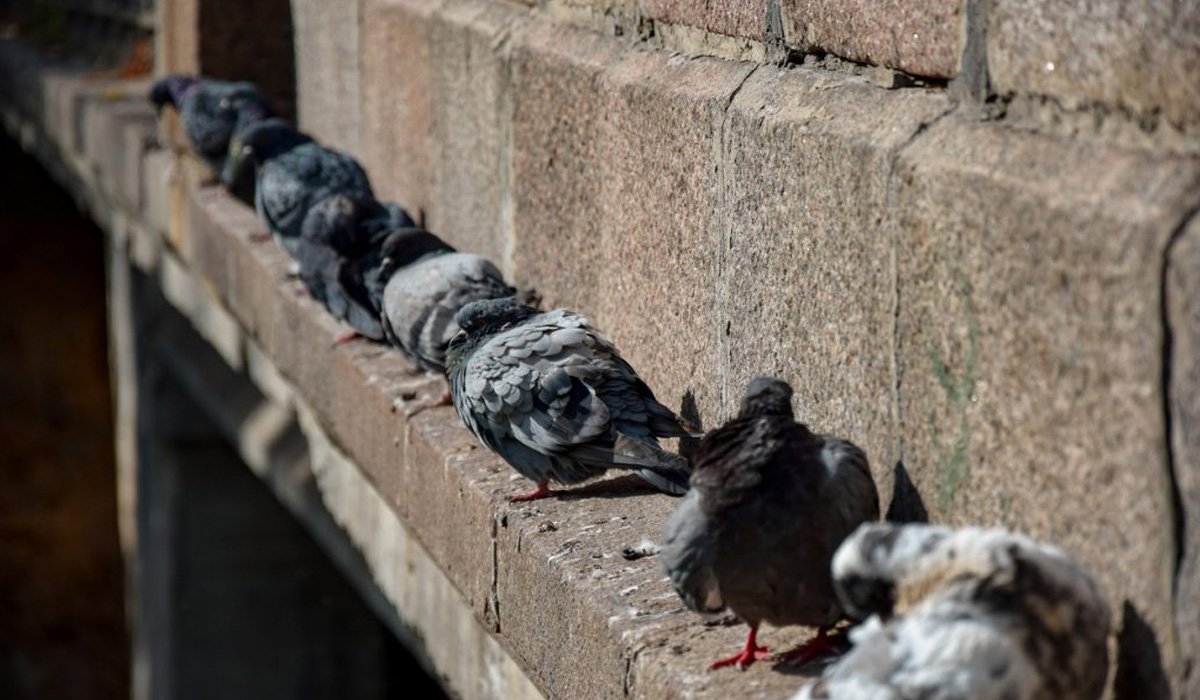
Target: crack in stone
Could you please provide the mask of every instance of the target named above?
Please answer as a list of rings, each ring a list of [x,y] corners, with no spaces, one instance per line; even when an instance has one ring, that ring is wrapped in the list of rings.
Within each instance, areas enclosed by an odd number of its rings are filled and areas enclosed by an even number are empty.
[[[1164,249],[1160,269],[1160,321],[1162,326],[1161,379],[1160,391],[1164,424],[1166,471],[1172,514],[1172,525],[1175,549],[1171,582],[1172,613],[1171,622],[1175,638],[1179,639],[1177,600],[1180,586],[1180,579],[1187,550],[1186,531],[1187,515],[1178,475],[1174,441],[1176,430],[1172,413],[1172,372],[1174,357],[1174,336],[1170,315],[1169,282],[1172,252],[1191,224],[1200,219],[1200,202],[1197,202],[1182,218],[1180,223],[1172,233]]]
[[[715,257],[716,273],[716,300],[718,311],[716,329],[718,356],[717,370],[718,398],[718,414],[714,419],[716,424],[724,419],[729,391],[728,381],[732,360],[732,348],[727,331],[731,322],[728,308],[729,280],[727,255],[732,244],[733,226],[729,203],[730,189],[729,172],[732,160],[727,138],[731,116],[732,104],[744,86],[762,67],[757,67],[748,72],[730,93],[722,108],[721,119],[716,135],[716,157],[720,207],[718,243]]]
[[[899,245],[897,228],[894,224],[887,227],[891,238],[889,261],[891,268],[892,306],[892,334],[891,367],[892,379],[891,408],[894,430],[893,448],[898,462],[904,462],[904,442],[902,430],[901,388],[902,380],[900,368],[900,329],[901,293],[899,262]],[[949,105],[936,115],[919,123],[910,135],[893,152],[885,184],[885,194],[884,217],[894,212],[897,208],[894,198],[896,193],[895,180],[903,153],[922,135],[940,121],[955,111],[955,106]],[[881,215],[880,226],[885,224]]]

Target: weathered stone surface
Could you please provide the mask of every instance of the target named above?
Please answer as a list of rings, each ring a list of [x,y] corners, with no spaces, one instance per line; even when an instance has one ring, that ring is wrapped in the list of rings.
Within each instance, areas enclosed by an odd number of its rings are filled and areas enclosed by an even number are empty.
[[[645,16],[663,22],[698,27],[716,33],[762,40],[766,32],[767,0],[734,0],[726,2],[711,3],[692,0],[647,0],[642,4]]]
[[[140,211],[142,220],[157,232],[165,232],[170,218],[170,183],[174,175],[175,166],[170,151],[160,149],[147,151],[144,156],[142,171],[145,175],[141,185],[141,199],[142,205]]]
[[[925,132],[901,157],[890,225],[896,227],[899,272],[898,385],[904,459],[935,519],[955,524],[1003,524],[1060,545],[1098,575],[1119,620],[1122,601],[1129,600],[1156,632],[1168,664],[1173,655],[1171,593],[1174,553],[1162,389],[1161,272],[1167,241],[1195,197],[1200,165],[991,127],[949,116]]]
[[[546,22],[534,26],[513,54],[513,85],[514,97],[512,165],[514,247],[512,255],[514,280],[520,284],[536,287],[548,309],[590,301],[587,289],[597,289],[605,275],[597,263],[602,253],[601,231],[605,221],[598,204],[603,180],[600,139],[605,107],[599,88],[605,70],[620,58],[621,51],[617,43],[582,30],[566,30]]]
[[[1050,96],[1070,108],[1100,102],[1126,109],[1138,117],[1149,117],[1160,111],[1171,123],[1197,125],[1200,115],[1200,4],[1165,0],[1136,3],[1104,2],[1070,2],[1044,3],[1033,0],[993,0],[988,11],[988,67],[994,87],[1000,93],[1032,93]]]
[[[143,158],[156,142],[156,127],[153,115],[147,115],[130,121],[122,125],[120,134],[123,152],[123,173],[119,186],[124,202],[132,212],[140,212],[143,202],[142,184],[147,176],[143,171]]]
[[[706,419],[715,417],[720,390],[715,371],[720,363],[716,318],[720,304],[716,286],[719,244],[722,238],[720,166],[713,161],[720,152],[720,137],[727,104],[754,66],[704,58],[690,59],[645,51],[630,51],[608,72],[602,85],[600,156],[602,167],[598,215],[601,219],[600,257],[593,263],[604,275],[593,288],[578,290],[577,302],[611,338],[665,404],[679,411],[686,396],[695,401]]]
[[[300,127],[328,146],[355,154],[362,152],[360,140],[361,113],[359,59],[359,2],[342,2],[338,0],[295,0],[292,4],[292,16],[294,31],[297,119]]]
[[[430,183],[432,179],[431,146],[431,53],[432,13],[442,3],[423,0],[369,0],[363,4],[361,88],[363,143],[369,145],[360,154],[362,162],[367,169],[377,196],[397,201],[415,216],[430,209]]]
[[[805,50],[820,49],[851,60],[883,66],[922,76],[949,78],[957,75],[962,47],[963,0],[931,0],[923,2],[856,0],[780,0],[786,44]]]
[[[1200,697],[1200,625],[1195,611],[1200,610],[1200,394],[1197,390],[1200,385],[1200,219],[1193,219],[1172,246],[1168,261],[1165,305],[1171,344],[1167,374],[1170,383],[1167,388],[1170,408],[1172,464],[1181,513],[1177,524],[1183,528],[1177,534],[1182,549],[1175,580],[1175,626],[1179,647],[1175,676],[1177,697]]]
[[[509,57],[510,46],[519,40],[513,35],[528,12],[502,4],[452,0],[438,12],[430,42],[438,49],[432,53],[431,78],[438,87],[432,99],[432,156],[433,171],[431,204],[428,213],[428,228],[460,247],[486,256],[509,273],[507,261],[511,223],[511,203],[508,198],[511,174],[510,163],[512,104]]]
[[[723,352],[714,382],[722,386],[721,418],[735,413],[743,389],[753,377],[766,374],[784,377],[794,386],[798,414],[817,429],[842,435],[859,443],[868,453],[886,506],[896,454],[893,409],[893,328],[895,308],[893,237],[880,225],[892,204],[888,190],[897,152],[924,123],[934,120],[950,107],[942,96],[915,90],[890,91],[828,72],[799,69],[783,70],[763,67],[749,77],[730,106],[722,156],[724,225],[715,280],[720,317],[709,335],[718,337]]]
[[[135,91],[130,91],[120,99],[96,101],[89,104],[85,120],[87,132],[87,157],[106,175],[100,184],[109,194],[124,197],[140,183],[140,163],[143,150],[138,146],[150,140],[156,128],[153,110],[141,94]],[[126,127],[137,127],[131,148],[127,147]],[[136,207],[136,200],[127,202],[127,206]]]

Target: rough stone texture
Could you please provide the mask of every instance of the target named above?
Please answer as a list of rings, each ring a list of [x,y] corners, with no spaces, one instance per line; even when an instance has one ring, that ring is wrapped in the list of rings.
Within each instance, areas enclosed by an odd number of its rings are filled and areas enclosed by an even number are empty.
[[[644,16],[663,22],[699,27],[715,33],[763,40],[766,33],[767,0],[735,0],[713,3],[690,0],[644,0],[643,5]]]
[[[924,123],[934,120],[950,107],[944,97],[920,91],[885,91],[860,80],[809,70],[763,68],[756,71],[739,91],[729,111],[721,163],[726,170],[721,208],[726,218],[716,280],[720,316],[716,319],[723,352],[718,380],[723,392],[720,418],[733,414],[745,385],[754,377],[768,373],[786,378],[794,388],[799,415],[818,429],[853,439],[867,451],[886,507],[893,465],[897,459],[892,401],[894,297],[893,237],[879,225],[892,205],[888,190],[897,152]]]
[[[1051,97],[1072,108],[1097,101],[1131,111],[1135,117],[1149,117],[1160,111],[1171,123],[1195,126],[1200,120],[1200,14],[1200,3],[1166,0],[1132,3],[1082,1],[1045,3],[1034,0],[992,0],[988,15],[988,65],[993,85],[999,93],[1034,93]]]
[[[923,76],[950,78],[957,74],[962,50],[964,0],[928,0],[921,2],[908,2],[904,0],[780,0],[785,40],[788,45],[807,51],[819,49],[854,61],[879,65]]]
[[[438,49],[432,53],[431,78],[438,88],[432,99],[432,193],[427,226],[457,246],[487,256],[508,273],[511,266],[507,263],[511,222],[511,203],[508,198],[512,112],[508,53],[510,45],[516,41],[513,32],[526,11],[504,5],[453,0],[439,10],[430,41]]]
[[[1194,218],[1173,244],[1168,261],[1165,305],[1171,338],[1168,395],[1170,408],[1172,463],[1181,512],[1180,551],[1181,559],[1175,577],[1175,624],[1180,647],[1175,671],[1177,697],[1200,697],[1200,630],[1196,623],[1196,611],[1200,609],[1200,394],[1196,390],[1200,385],[1200,219]]]
[[[751,71],[752,66],[704,58],[690,60],[646,51],[631,51],[608,73],[602,87],[600,158],[602,165],[598,215],[602,220],[600,258],[593,263],[606,275],[594,289],[577,289],[576,301],[609,335],[664,403],[678,411],[688,395],[710,421],[721,398],[715,371],[720,362],[715,314],[720,313],[716,286],[719,244],[722,238],[720,213],[721,173],[713,159],[719,153],[722,125],[729,100]]]
[[[894,217],[899,265],[898,384],[904,459],[934,519],[956,524],[1005,524],[1062,546],[1098,575],[1117,617],[1126,599],[1155,631],[1169,666],[1173,652],[1171,593],[1174,547],[1163,414],[1160,285],[1167,240],[1195,199],[1200,162],[1167,160],[996,128],[949,116],[925,132],[903,155],[897,174]]]
[[[595,262],[602,254],[601,232],[605,223],[598,202],[604,178],[600,153],[604,104],[599,88],[605,70],[619,58],[621,52],[616,43],[582,31],[565,31],[548,23],[533,27],[513,56],[513,90],[515,94],[513,121],[513,228],[517,233],[512,262],[515,282],[536,287],[548,309],[588,301],[585,290],[598,289],[606,276]]]
[[[368,0],[363,4],[362,59],[363,142],[371,145],[359,154],[378,197],[396,200],[415,216],[430,209],[430,184],[432,180],[431,141],[431,80],[432,12],[442,3],[423,0]]]
[[[361,121],[359,57],[360,2],[344,2],[340,0],[295,0],[291,3],[294,37],[297,120],[300,127],[330,147],[360,154],[360,129]]]

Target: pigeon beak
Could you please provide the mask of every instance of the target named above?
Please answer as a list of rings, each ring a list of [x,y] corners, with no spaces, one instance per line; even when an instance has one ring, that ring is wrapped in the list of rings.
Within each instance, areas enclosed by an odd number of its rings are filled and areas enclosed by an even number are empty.
[[[250,153],[250,148],[247,146],[243,146],[240,142],[234,141],[231,145],[230,151],[225,161],[224,167],[220,175],[221,182],[228,188],[234,187],[239,176]]]

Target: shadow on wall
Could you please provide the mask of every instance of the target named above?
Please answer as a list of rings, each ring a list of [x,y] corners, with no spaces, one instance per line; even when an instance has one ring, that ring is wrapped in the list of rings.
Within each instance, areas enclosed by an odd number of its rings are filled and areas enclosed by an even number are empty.
[[[1123,606],[1121,625],[1117,638],[1117,654],[1114,684],[1114,699],[1119,700],[1164,700],[1171,697],[1169,682],[1161,658],[1160,647],[1154,631],[1132,604],[1127,599]]]
[[[929,523],[929,517],[925,502],[902,461],[898,461],[894,468],[893,492],[890,504],[885,515],[885,520],[896,523]]]
[[[198,10],[199,63],[202,73],[209,77],[230,80],[246,80],[256,83],[278,115],[291,121],[295,121],[296,86],[292,12],[290,0],[200,0]]]

